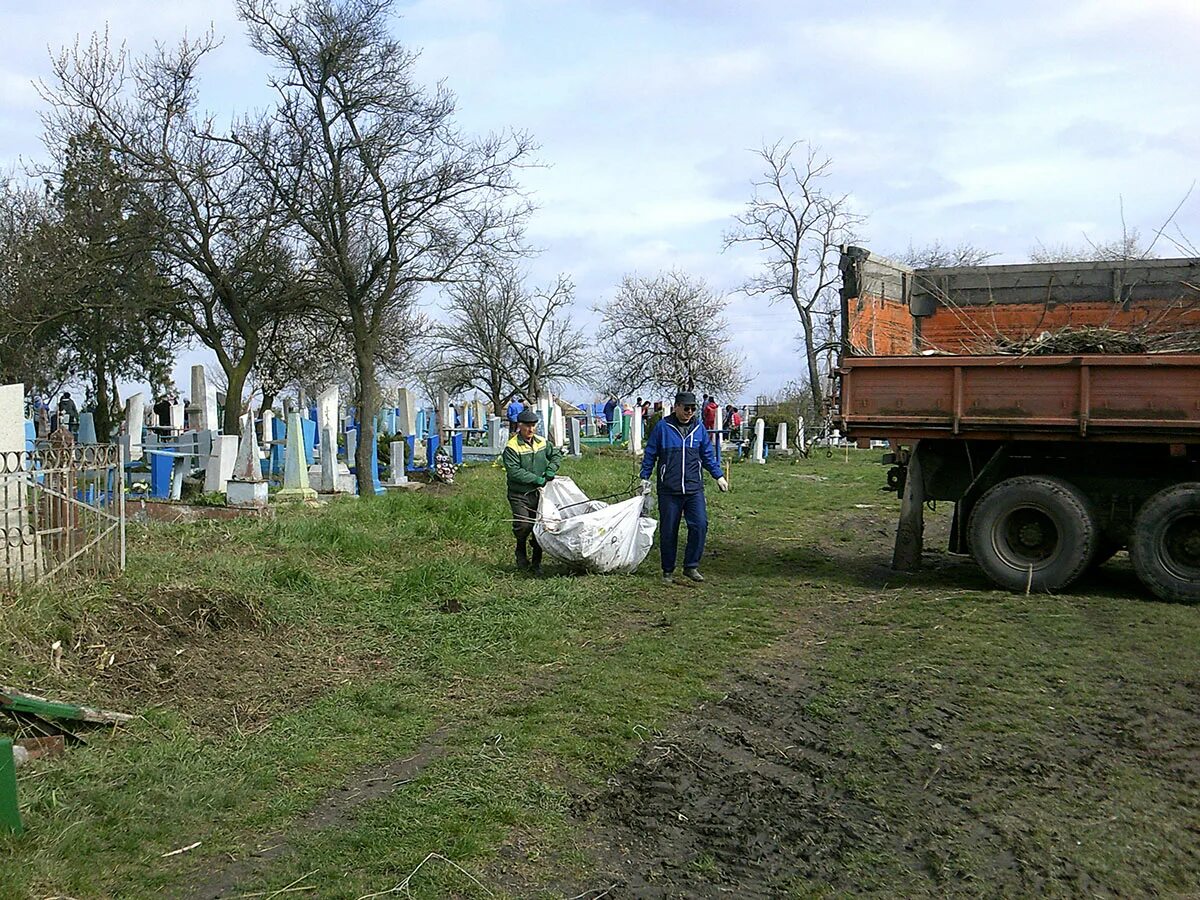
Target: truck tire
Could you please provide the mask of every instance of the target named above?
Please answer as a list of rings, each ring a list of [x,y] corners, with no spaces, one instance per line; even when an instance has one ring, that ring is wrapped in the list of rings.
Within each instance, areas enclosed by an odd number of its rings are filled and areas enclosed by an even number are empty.
[[[1086,571],[1095,557],[1101,534],[1088,498],[1076,487],[1061,479],[1045,476],[1020,476],[1004,480],[983,494],[970,514],[967,533],[968,546],[974,559],[987,576],[998,585],[1011,591],[1052,592],[1066,588]]]
[[[1194,602],[1200,599],[1200,483],[1191,482],[1178,484],[1162,490],[1148,499],[1136,514],[1129,546],[1129,553],[1136,572],[1143,584],[1159,597],[1172,602]]]

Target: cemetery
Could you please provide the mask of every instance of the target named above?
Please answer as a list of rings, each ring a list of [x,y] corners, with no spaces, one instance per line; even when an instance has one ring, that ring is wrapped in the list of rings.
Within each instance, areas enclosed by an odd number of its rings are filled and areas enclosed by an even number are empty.
[[[1185,233],[1191,190],[1139,233],[1119,194],[1121,236],[1074,232],[1100,221],[1094,185],[1191,171],[1188,136],[1161,114],[1161,70],[1127,54],[1141,29],[1168,43],[1154,10],[1050,10],[1020,45],[972,46],[988,10],[867,10],[867,18],[790,4],[452,4],[359,0],[35,6],[10,16],[0,216],[0,900],[389,898],[672,900],[676,898],[1200,896],[1200,706],[1196,596],[1142,588],[1145,549],[1195,589],[1200,525],[1198,252]],[[1149,499],[1132,496],[1111,436],[1134,424]],[[846,65],[829,54],[883,21],[887,47]],[[931,97],[946,140],[910,140]],[[997,582],[963,555],[990,548],[1007,568]],[[1048,229],[1020,263],[1014,235],[1043,219]],[[1159,516],[1152,544],[1124,534],[1149,508]],[[1103,47],[1105,88],[1076,62]],[[858,246],[864,235],[900,251],[894,261]]]
[[[1143,876],[1168,885],[1188,844],[1186,813],[1161,815],[1157,799],[1186,759],[1143,757],[1137,711],[1170,699],[1176,717],[1157,721],[1154,740],[1164,747],[1200,723],[1181,690],[1190,677],[1179,648],[1196,639],[1190,609],[1144,604],[1131,573],[1076,592],[1064,605],[996,592],[952,558],[902,580],[887,568],[889,505],[878,500],[878,454],[838,445],[805,456],[760,421],[720,442],[735,493],[711,495],[710,582],[700,589],[660,587],[648,562],[626,575],[585,575],[552,559],[542,580],[512,572],[502,472],[493,465],[496,417],[446,395],[419,407],[413,390],[380,413],[381,442],[404,452],[403,480],[382,464],[365,499],[347,479],[354,420],[330,390],[312,408],[245,418],[240,436],[202,428],[212,410],[182,410],[182,431],[136,429],[137,406],[119,427],[111,468],[98,448],[85,461],[92,493],[124,495],[127,511],[157,490],[167,506],[179,473],[254,509],[275,510],[271,517],[124,523],[124,562],[45,574],[62,548],[7,553],[10,570],[23,563],[31,576],[0,609],[0,628],[12,641],[0,657],[0,702],[25,717],[9,778],[19,793],[0,820],[22,833],[0,838],[3,895],[141,893],[220,898],[306,886],[314,896],[360,896],[399,882],[433,852],[419,876],[426,896],[574,894],[624,885],[628,897],[652,893],[663,879],[685,894],[710,882],[709,858],[729,885],[775,885],[771,870],[854,890],[906,878],[920,893],[938,882],[916,873],[915,854],[949,851],[948,866],[992,865],[1003,844],[1029,842],[1028,827],[1072,835],[1109,815],[1108,834],[1142,851]],[[587,497],[626,497],[644,437],[636,412],[619,434],[585,434],[588,409],[569,419],[546,397],[543,420],[569,453],[563,470]],[[1041,698],[1048,682],[1067,702],[1119,656],[1126,687],[1065,733]],[[1091,753],[1090,776],[1047,806],[1039,775],[999,784],[993,772],[1058,771],[1064,754]],[[1135,884],[1099,861],[1110,851],[1050,839],[1031,859],[1071,858],[1118,892]],[[965,790],[982,809],[1002,798],[1012,815],[986,834],[966,826],[974,814],[950,803]],[[449,484],[428,477],[429,444],[462,461]],[[988,871],[1017,892],[1047,876],[1016,865]],[[1059,648],[1050,682],[1033,663],[1040,637],[1052,634]],[[1138,823],[1152,813],[1173,841],[1148,843]],[[807,839],[756,844],[760,823]],[[1005,694],[981,694],[976,686],[1013,667]],[[1130,724],[1121,744],[1103,737],[1112,715]],[[913,849],[897,848],[888,832],[913,828]],[[31,482],[58,471],[34,455]],[[799,807],[780,793],[780,779],[807,797]],[[924,647],[920,665],[903,649],[913,639]],[[950,527],[945,515],[927,514],[934,533]],[[855,867],[857,852],[874,853],[872,868]],[[1113,624],[1103,637],[1092,628],[1096,615]],[[118,552],[112,539],[95,558]],[[41,734],[68,735],[60,747]],[[997,721],[1007,737],[986,736]]]

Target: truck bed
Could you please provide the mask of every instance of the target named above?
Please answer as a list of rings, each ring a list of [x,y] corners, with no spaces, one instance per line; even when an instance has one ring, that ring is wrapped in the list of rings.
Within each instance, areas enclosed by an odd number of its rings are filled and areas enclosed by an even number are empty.
[[[966,437],[989,440],[1070,440],[1172,443],[1194,443],[1200,440],[1200,354],[1143,354],[1139,355],[1011,356],[843,356],[839,372],[841,383],[838,425],[850,438],[908,441],[926,438]]]

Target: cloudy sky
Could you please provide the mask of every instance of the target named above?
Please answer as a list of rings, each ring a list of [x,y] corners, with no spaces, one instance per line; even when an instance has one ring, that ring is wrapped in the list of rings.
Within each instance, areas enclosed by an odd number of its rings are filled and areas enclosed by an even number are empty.
[[[1200,4],[1192,0],[1084,0],[1080,2],[863,2],[849,6],[784,0],[399,0],[396,34],[423,51],[417,71],[428,84],[443,79],[458,96],[459,120],[467,130],[519,128],[536,136],[544,165],[523,178],[539,209],[530,225],[531,239],[544,251],[529,267],[538,282],[565,271],[577,282],[581,322],[590,307],[611,295],[622,274],[681,267],[730,295],[730,332],[756,374],[745,399],[774,390],[800,373],[794,312],[734,293],[757,263],[752,250],[721,253],[721,238],[758,175],[753,149],[778,141],[809,141],[834,160],[829,190],[847,194],[864,221],[859,243],[884,253],[934,241],[971,243],[1000,253],[996,261],[1022,261],[1037,242],[1077,244],[1119,238],[1122,219],[1151,237],[1192,186],[1200,168]],[[0,165],[42,157],[36,79],[48,77],[50,52],[104,30],[135,52],[212,28],[225,42],[204,73],[204,104],[221,115],[268,103],[264,64],[248,46],[228,0],[55,2],[51,12],[31,12],[32,4],[3,0],[0,44]],[[1173,227],[1200,244],[1200,187],[1177,214]],[[1181,255],[1162,240],[1159,255]]]

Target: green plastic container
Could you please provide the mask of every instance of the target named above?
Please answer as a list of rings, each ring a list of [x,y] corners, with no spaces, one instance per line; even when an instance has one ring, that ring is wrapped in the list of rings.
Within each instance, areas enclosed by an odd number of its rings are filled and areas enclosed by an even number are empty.
[[[9,738],[0,738],[0,832],[8,831],[17,834],[24,832],[17,803],[17,791],[15,767],[13,755],[13,741]]]

